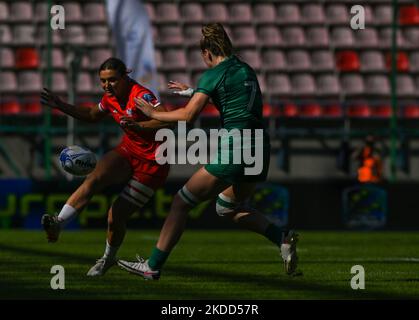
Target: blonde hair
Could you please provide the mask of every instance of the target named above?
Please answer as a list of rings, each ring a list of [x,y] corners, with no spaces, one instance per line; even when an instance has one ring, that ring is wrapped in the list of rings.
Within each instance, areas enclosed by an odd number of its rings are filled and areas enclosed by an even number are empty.
[[[219,23],[211,23],[202,27],[202,37],[200,41],[200,47],[202,52],[206,49],[216,56],[228,57],[233,54],[233,47],[231,41],[222,25]]]

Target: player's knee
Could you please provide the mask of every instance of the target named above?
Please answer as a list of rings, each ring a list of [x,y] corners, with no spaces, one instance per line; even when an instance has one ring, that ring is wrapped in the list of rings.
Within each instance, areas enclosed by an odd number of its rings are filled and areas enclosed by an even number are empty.
[[[187,208],[192,208],[199,204],[199,199],[194,195],[184,186],[182,189],[180,189],[176,195],[173,205],[176,205],[176,207]]]
[[[234,201],[234,200],[228,197],[221,193],[217,196],[216,205],[216,213],[220,216],[225,217],[229,217],[233,218],[235,214],[237,205]]]

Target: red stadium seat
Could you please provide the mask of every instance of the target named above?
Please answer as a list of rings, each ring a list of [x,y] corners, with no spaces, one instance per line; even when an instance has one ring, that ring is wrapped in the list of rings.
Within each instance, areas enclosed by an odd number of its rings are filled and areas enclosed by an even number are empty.
[[[396,59],[396,67],[398,71],[408,71],[409,69],[409,60],[407,54],[404,52],[397,52]],[[386,55],[386,65],[388,70],[391,70],[392,65],[391,64],[391,55],[392,54],[388,53]]]
[[[402,113],[404,118],[416,119],[419,118],[419,105],[407,105],[401,110],[403,110]]]
[[[0,104],[0,114],[5,115],[15,115],[20,113],[21,111],[21,107],[19,103],[17,101],[13,100],[11,101],[7,101]]]
[[[372,110],[371,115],[374,117],[387,118],[391,117],[392,113],[392,109],[391,106],[387,105],[379,105],[381,106],[376,106],[370,109]]]
[[[22,114],[33,115],[38,115],[42,114],[42,106],[40,102],[36,100],[34,100],[23,104],[22,109]]]
[[[283,108],[282,115],[285,117],[294,117],[298,116],[299,112],[298,108],[295,104],[289,103],[288,103],[283,106]]]
[[[347,51],[342,51],[337,53],[336,58],[336,62],[337,68],[341,71],[358,71],[360,68],[360,63],[358,55],[355,51],[351,51],[349,50]]]
[[[343,116],[343,113],[342,106],[337,104],[332,104],[334,105],[327,105],[323,107],[323,117],[338,118]]]
[[[408,6],[402,6],[399,11],[399,14],[400,24],[405,25],[414,25],[419,24],[419,12],[418,8],[414,5],[410,5]]]
[[[359,104],[361,105],[350,105],[347,110],[347,115],[348,117],[365,118],[369,118],[371,115],[371,109],[369,105],[363,104]]]
[[[273,116],[272,107],[268,104],[264,104],[263,107],[263,117],[269,118],[269,117]]]
[[[303,105],[300,107],[299,114],[302,117],[318,117],[322,116],[322,107],[318,104],[312,103],[314,104],[309,104]]]
[[[17,69],[23,69],[38,68],[40,62],[39,59],[38,51],[34,48],[18,48],[15,53],[16,59],[16,65],[15,65]]]

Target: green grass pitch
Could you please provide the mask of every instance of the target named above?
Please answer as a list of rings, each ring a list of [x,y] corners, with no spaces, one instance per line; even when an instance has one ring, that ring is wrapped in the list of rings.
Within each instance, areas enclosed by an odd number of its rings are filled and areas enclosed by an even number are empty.
[[[0,299],[191,299],[404,299],[419,299],[419,234],[412,232],[348,232],[300,231],[298,250],[300,260],[299,267],[304,276],[291,277],[284,274],[277,248],[261,236],[245,231],[186,231],[167,262],[160,281],[146,281],[117,267],[111,268],[105,276],[100,278],[89,278],[85,276],[86,272],[103,253],[105,240],[105,231],[69,231],[62,234],[59,243],[48,244],[42,231],[1,230],[0,235]],[[134,259],[136,252],[147,257],[156,241],[159,231],[128,230],[124,243],[119,252],[119,258]],[[50,273],[52,265],[62,265],[65,269],[65,290],[52,290],[49,283],[54,275]],[[350,268],[354,265],[362,265],[365,270],[365,290],[353,290],[349,284],[353,275]]]

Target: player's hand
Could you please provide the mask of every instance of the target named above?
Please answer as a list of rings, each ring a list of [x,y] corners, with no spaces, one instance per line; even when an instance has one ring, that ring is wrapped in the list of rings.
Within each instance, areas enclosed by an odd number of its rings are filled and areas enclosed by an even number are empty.
[[[175,81],[169,81],[168,86],[169,89],[174,89],[179,91],[186,90],[190,88],[188,85]]]
[[[168,86],[169,89],[174,89],[173,93],[181,96],[190,97],[193,95],[193,89],[191,88],[187,85],[179,82],[173,81],[169,81]]]
[[[153,105],[145,100],[141,98],[134,98],[136,108],[137,108],[147,116],[147,117],[152,118],[153,118],[153,114],[155,111]]]
[[[122,129],[137,132],[139,132],[141,129],[140,125],[130,117],[121,117],[119,123]]]
[[[46,88],[44,88],[44,89],[41,93],[41,104],[49,107],[54,108],[60,109],[60,105],[61,105],[63,101],[55,94]]]

